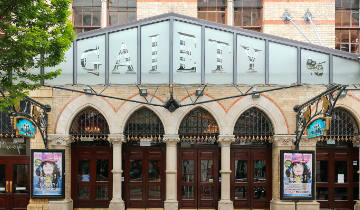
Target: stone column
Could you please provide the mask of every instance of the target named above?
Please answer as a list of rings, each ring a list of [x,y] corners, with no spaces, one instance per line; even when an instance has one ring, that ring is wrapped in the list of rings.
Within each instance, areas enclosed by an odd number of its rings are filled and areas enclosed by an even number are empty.
[[[357,197],[358,201],[357,199],[356,202],[354,206],[354,210],[360,210],[360,199],[358,198]],[[353,147],[359,148],[358,149],[358,151],[360,147],[359,140],[358,138],[356,142],[353,142]],[[360,150],[359,152],[359,159],[360,161]],[[357,172],[359,175],[360,171]],[[360,191],[360,187],[359,185],[359,189]],[[359,161],[358,162],[359,165]],[[359,184],[360,186],[360,183]]]
[[[101,26],[102,28],[107,26],[107,4],[108,0],[101,0]]]
[[[233,0],[227,0],[227,25],[233,26],[234,24],[234,7]]]
[[[49,203],[49,209],[54,210],[73,210],[73,202],[71,198],[71,136],[69,135],[55,134],[52,134],[48,135],[48,143],[49,149],[65,149],[65,187],[65,198],[60,200],[50,200]]]
[[[295,135],[275,135],[274,138],[272,148],[272,199],[270,202],[270,209],[273,210],[295,210],[295,203],[292,201],[286,201],[280,200],[280,150],[289,150],[294,149]]]
[[[166,134],[168,135],[164,135],[164,141],[166,144],[166,172],[165,170],[166,176],[166,199],[164,202],[164,210],[178,210],[177,189],[177,143],[179,142],[179,138],[177,134],[172,135],[170,134]]]
[[[234,135],[220,135],[218,139],[218,142],[221,146],[221,171],[220,169],[221,177],[221,198],[218,204],[218,209],[221,210],[232,210],[234,209],[233,202],[232,202],[230,197],[231,181],[230,159],[231,155],[230,150],[231,143],[235,140]]]
[[[109,140],[113,147],[113,167],[112,171],[113,175],[113,197],[111,201],[110,200],[109,210],[125,210],[125,206],[124,202],[122,198],[122,172],[123,174],[122,167],[122,144],[125,140],[125,139],[124,135],[120,134],[110,134],[109,136]]]

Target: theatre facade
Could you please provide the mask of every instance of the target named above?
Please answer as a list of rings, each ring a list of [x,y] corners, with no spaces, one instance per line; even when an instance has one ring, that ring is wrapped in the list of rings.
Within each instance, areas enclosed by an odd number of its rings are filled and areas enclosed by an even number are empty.
[[[170,13],[124,25],[99,29],[81,34],[76,38],[63,63],[56,67],[34,70],[40,72],[62,68],[62,73],[58,78],[46,82],[43,88],[31,94],[32,99],[42,105],[49,104],[52,110],[47,112],[47,135],[43,135],[38,128],[34,138],[20,137],[13,129],[13,116],[1,112],[0,173],[0,209],[48,209],[52,210],[75,209],[162,209],[166,210],[189,209],[217,209],[221,210],[244,209],[302,210],[311,209],[360,209],[359,194],[359,134],[360,112],[360,66],[357,55],[314,45]],[[297,119],[294,107],[322,94],[336,84],[348,85],[338,98],[332,113],[331,123],[326,136],[310,138],[304,133],[299,144],[300,151],[314,151],[313,171],[304,167],[300,173],[306,173],[306,181],[314,184],[312,199],[296,200],[282,200],[280,177],[289,172],[281,172],[281,151],[295,149]],[[38,165],[32,163],[31,158],[34,149],[64,150],[63,158],[64,175],[59,175],[63,181],[64,195],[60,198],[35,196],[30,192],[38,183],[33,178]],[[34,102],[29,105],[24,100],[19,108],[35,117]],[[308,110],[316,112],[318,105],[312,105]],[[290,159],[289,165],[296,163],[295,159]],[[306,163],[310,161],[302,158],[299,162]]]

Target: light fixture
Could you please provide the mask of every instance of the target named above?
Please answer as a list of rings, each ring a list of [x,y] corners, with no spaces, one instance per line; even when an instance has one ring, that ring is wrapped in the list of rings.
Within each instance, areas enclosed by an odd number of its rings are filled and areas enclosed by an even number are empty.
[[[139,92],[140,96],[145,96],[146,98],[147,94],[147,89],[139,89]]]
[[[196,89],[195,94],[195,96],[203,96],[203,90],[201,89]]]
[[[92,92],[92,91],[90,87],[86,87],[82,90],[86,93],[84,94],[91,94]]]
[[[347,93],[347,90],[343,90],[339,96],[341,98],[342,98],[346,97]]]
[[[256,87],[253,88],[252,98],[260,98],[260,93],[258,92],[256,92]]]

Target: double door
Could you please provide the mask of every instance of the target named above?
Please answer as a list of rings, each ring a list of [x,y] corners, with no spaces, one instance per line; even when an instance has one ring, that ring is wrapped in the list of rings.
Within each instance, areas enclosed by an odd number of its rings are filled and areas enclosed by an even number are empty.
[[[93,146],[89,147],[85,146],[73,146],[71,155],[72,161],[72,198],[74,202],[74,208],[108,208],[112,195],[112,150],[110,147],[102,146]]]
[[[358,149],[351,148],[347,149],[324,149],[316,149],[316,199],[320,204],[320,208],[339,209],[343,210],[346,209],[353,209],[355,201],[359,199],[359,174],[357,173],[359,169],[359,156]]]
[[[268,209],[270,205],[269,201],[271,200],[271,164],[272,160],[271,155],[271,147],[269,148],[249,148],[245,149],[241,148],[231,148],[231,196],[234,203],[234,208],[259,209]]]
[[[30,161],[30,156],[0,156],[0,210],[14,210],[12,209],[21,210],[26,210],[29,200],[30,184],[29,186],[30,177],[29,179],[30,169],[29,165]]]
[[[203,208],[211,209],[217,208],[219,193],[219,184],[218,180],[219,170],[219,161],[218,156],[219,150],[217,146],[210,148],[180,148],[178,161],[178,192],[179,208],[196,208],[198,209]]]
[[[165,149],[163,146],[155,147],[141,147],[128,145],[124,145],[124,167],[125,189],[125,203],[127,208],[159,208],[163,207],[163,202],[165,198],[165,175],[164,171],[165,163]]]

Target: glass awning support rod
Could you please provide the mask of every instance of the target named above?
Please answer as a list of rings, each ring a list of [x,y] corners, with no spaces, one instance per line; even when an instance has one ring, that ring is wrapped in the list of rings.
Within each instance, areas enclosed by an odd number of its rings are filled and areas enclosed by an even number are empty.
[[[323,46],[322,42],[316,29],[316,27],[312,20],[313,18],[312,13],[308,10],[310,9],[308,9],[305,14],[304,17],[304,19],[305,21],[310,23],[318,41],[321,46]]]
[[[314,44],[311,41],[303,32],[296,24],[293,20],[290,14],[286,9],[285,12],[284,12],[282,17],[281,18],[284,22],[285,23],[291,22],[294,26],[303,36],[309,43]]]

